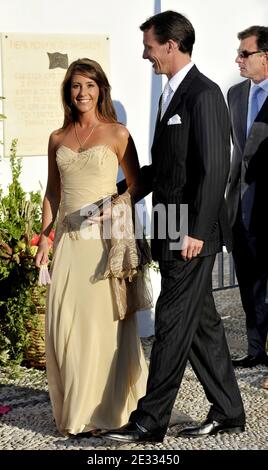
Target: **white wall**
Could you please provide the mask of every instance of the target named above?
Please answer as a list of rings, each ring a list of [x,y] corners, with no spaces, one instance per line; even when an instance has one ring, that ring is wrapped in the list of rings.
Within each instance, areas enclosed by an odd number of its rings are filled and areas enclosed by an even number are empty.
[[[161,10],[174,9],[188,16],[196,30],[196,43],[194,50],[193,59],[201,71],[217,82],[225,93],[230,85],[240,80],[238,71],[234,61],[238,45],[237,32],[253,24],[268,24],[268,0],[222,0],[164,0],[160,1],[148,0],[82,0],[76,2],[69,0],[1,0],[0,13],[0,31],[5,32],[68,33],[107,33],[110,38],[111,85],[113,99],[121,102],[127,113],[127,126],[132,134],[137,147],[141,164],[148,162],[156,108],[161,86],[161,80],[155,76],[153,80],[151,64],[142,60],[142,34],[139,30],[139,26],[145,19],[153,14],[155,6],[161,4]],[[26,190],[39,189],[39,180],[44,188],[46,184],[47,168],[46,157],[24,157],[22,182]],[[3,159],[0,163],[0,183],[3,187],[8,181],[8,159]]]
[[[194,47],[193,58],[200,71],[219,84],[225,95],[230,85],[234,84],[240,80],[237,63],[235,65],[236,51],[239,45],[239,41],[237,38],[237,33],[253,25],[264,25],[268,26],[268,0],[192,0],[162,0],[162,10],[166,10],[171,9],[176,10],[188,17],[194,26],[196,34],[196,43]]]

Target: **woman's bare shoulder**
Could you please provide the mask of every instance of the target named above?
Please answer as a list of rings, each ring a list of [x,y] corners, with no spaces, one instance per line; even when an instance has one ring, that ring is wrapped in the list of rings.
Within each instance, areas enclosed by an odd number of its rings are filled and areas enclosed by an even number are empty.
[[[61,139],[65,136],[66,132],[66,129],[64,129],[60,128],[55,130],[50,134],[50,138],[52,141],[56,141]]]
[[[119,123],[115,123],[111,124],[111,132],[114,136],[116,139],[121,140],[123,141],[128,139],[130,134],[128,130],[123,124]]]
[[[49,146],[54,149],[57,149],[61,144],[66,135],[67,131],[67,128],[65,129],[60,128],[55,130],[50,134],[49,141]]]

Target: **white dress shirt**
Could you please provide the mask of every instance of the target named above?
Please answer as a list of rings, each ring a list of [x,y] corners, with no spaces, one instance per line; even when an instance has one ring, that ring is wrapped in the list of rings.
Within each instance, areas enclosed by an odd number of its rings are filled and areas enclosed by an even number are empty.
[[[167,108],[174,94],[181,83],[194,64],[191,60],[188,64],[181,69],[165,84],[165,88],[166,88],[168,83],[170,92],[169,90],[167,99],[165,102],[165,108],[164,112]],[[161,115],[161,120],[164,113],[162,112]]]

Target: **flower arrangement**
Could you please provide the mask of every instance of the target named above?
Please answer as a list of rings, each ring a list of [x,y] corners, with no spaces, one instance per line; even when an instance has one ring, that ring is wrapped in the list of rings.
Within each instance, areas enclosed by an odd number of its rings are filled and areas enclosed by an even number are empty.
[[[39,191],[27,193],[22,189],[19,179],[22,168],[21,159],[16,157],[17,140],[13,140],[11,148],[10,162],[12,175],[12,180],[8,188],[7,194],[3,195],[0,187],[0,363],[6,363],[11,360],[17,363],[21,363],[25,357],[25,351],[30,342],[29,327],[29,320],[38,322],[36,304],[37,297],[40,304],[45,304],[45,287],[37,287],[38,271],[35,266],[35,257],[39,238],[38,234],[41,228],[41,195]],[[50,245],[52,249],[54,231],[50,235]]]

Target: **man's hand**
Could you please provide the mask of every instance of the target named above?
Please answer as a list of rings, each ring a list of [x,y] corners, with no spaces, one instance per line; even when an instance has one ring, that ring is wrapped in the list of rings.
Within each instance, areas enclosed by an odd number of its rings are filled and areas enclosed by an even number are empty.
[[[186,261],[186,260],[190,260],[200,254],[204,244],[204,241],[200,240],[187,236],[185,236],[183,241],[181,253],[182,258]]]
[[[106,220],[111,219],[112,215],[112,208],[111,204],[109,204],[100,211],[99,211],[98,215],[92,215],[94,216],[89,215],[87,216],[87,220],[89,225],[96,224],[100,224],[104,222]]]

